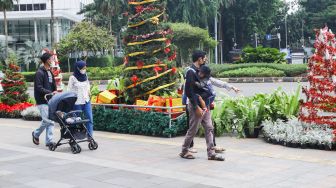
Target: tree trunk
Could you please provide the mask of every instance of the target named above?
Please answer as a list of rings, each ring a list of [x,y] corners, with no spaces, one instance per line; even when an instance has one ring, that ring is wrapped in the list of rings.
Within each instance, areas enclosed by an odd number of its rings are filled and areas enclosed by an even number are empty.
[[[4,9],[4,23],[5,37],[5,58],[9,57],[8,56],[8,29],[7,22],[6,9]]]
[[[50,40],[51,44],[51,48],[53,48],[54,42],[54,0],[51,0],[51,42]]]

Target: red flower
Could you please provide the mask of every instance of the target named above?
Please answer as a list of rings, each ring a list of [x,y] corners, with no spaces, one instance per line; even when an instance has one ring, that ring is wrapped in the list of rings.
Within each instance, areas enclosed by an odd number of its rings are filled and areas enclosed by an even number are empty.
[[[176,50],[173,55],[168,58],[169,61],[171,61],[175,60],[177,55],[176,52]]]
[[[159,71],[162,71],[162,68],[158,66],[156,66],[152,69],[155,71],[157,76],[158,76]]]
[[[139,79],[136,75],[133,75],[131,78],[132,83],[133,81],[134,86],[136,86],[137,82]]]
[[[168,47],[166,47],[164,50],[165,54],[167,54],[172,50]]]
[[[172,72],[174,75],[177,71],[177,68],[175,67],[172,68]]]
[[[168,38],[165,42],[168,47],[171,43],[171,40],[169,39]]]
[[[144,7],[140,5],[139,5],[135,7],[136,11],[136,13],[139,13],[143,11]]]
[[[144,62],[140,60],[136,62],[138,68],[140,69],[144,66]]]

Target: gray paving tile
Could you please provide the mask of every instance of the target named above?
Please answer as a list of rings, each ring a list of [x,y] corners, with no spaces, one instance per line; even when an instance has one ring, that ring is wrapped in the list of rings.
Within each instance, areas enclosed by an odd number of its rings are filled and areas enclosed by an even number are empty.
[[[73,188],[77,186],[74,185],[63,183],[58,182],[49,180],[37,180],[35,181],[28,182],[23,185],[25,185],[36,188],[46,188],[44,187],[53,188],[61,188],[59,187],[66,188]]]

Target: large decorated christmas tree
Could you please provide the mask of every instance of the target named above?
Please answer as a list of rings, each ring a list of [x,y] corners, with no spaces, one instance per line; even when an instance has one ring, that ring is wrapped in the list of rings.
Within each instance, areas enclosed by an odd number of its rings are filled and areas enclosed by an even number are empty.
[[[322,125],[326,124],[336,129],[336,105],[335,107],[336,101],[335,88],[336,80],[336,43],[335,36],[327,27],[316,31],[315,53],[312,57],[309,62],[309,68],[308,79],[310,84],[310,88],[306,87],[303,90],[307,97],[307,100],[301,105],[300,120],[307,123]]]
[[[127,103],[134,103],[138,99],[147,99],[149,95],[156,95],[161,96],[170,92],[176,89],[178,74],[175,66],[176,48],[172,43],[173,32],[165,22],[165,14],[166,0],[129,0],[128,23],[128,27],[124,37],[125,53],[124,61],[125,67],[123,75],[125,80],[126,88],[124,94]]]

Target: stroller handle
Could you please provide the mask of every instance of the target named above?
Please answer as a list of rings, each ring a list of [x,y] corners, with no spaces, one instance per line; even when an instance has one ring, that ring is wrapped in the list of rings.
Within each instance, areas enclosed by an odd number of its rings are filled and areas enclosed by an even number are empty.
[[[49,94],[44,95],[44,99],[48,102],[49,102],[48,98],[46,97],[51,96],[51,97],[56,94],[52,93],[49,93]]]

